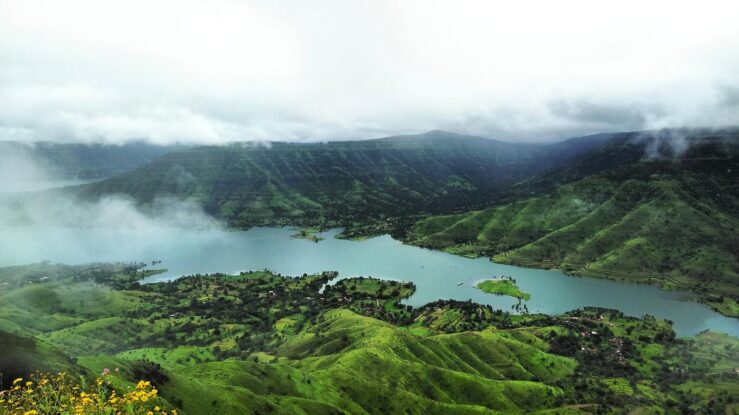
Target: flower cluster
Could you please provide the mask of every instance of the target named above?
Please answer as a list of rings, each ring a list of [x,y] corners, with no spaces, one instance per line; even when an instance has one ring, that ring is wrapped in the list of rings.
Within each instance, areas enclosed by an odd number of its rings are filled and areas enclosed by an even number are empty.
[[[62,373],[55,375],[39,374],[33,375],[27,380],[15,379],[9,389],[0,392],[0,415],[150,415],[177,415],[176,409],[169,412],[163,408],[162,400],[157,396],[158,392],[148,381],[141,381],[131,390],[120,393],[113,389],[106,378],[98,378],[92,383],[87,383],[83,377],[77,382]]]

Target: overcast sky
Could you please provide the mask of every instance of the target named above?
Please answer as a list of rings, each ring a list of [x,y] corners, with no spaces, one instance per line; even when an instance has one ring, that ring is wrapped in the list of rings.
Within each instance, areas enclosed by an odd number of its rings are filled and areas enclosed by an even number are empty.
[[[238,140],[301,140],[352,139],[444,129],[510,140],[544,141],[593,132],[684,126],[739,125],[739,1],[619,1],[380,1],[204,1],[0,0],[0,139],[116,142],[144,138],[156,142],[220,142]]]

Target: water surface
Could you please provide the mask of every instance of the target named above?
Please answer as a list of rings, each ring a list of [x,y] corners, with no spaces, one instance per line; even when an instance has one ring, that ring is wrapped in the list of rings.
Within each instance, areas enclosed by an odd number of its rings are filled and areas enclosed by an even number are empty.
[[[362,241],[334,239],[338,229],[320,235],[326,239],[318,243],[308,240],[290,238],[295,231],[287,228],[255,228],[248,231],[198,230],[162,227],[130,229],[46,227],[5,228],[7,237],[0,238],[0,265],[16,265],[44,260],[72,264],[107,261],[163,261],[158,267],[168,268],[166,273],[152,277],[150,281],[164,280],[197,273],[235,273],[246,270],[269,269],[284,275],[299,275],[329,270],[339,271],[339,277],[367,276],[415,282],[418,291],[407,302],[412,305],[421,305],[437,299],[471,300],[508,311],[518,301],[512,298],[487,294],[474,288],[475,281],[493,276],[508,275],[514,277],[522,291],[532,294],[531,300],[526,303],[530,312],[555,314],[586,306],[598,306],[622,310],[626,315],[641,316],[648,314],[673,321],[675,330],[680,336],[691,335],[709,329],[739,336],[739,320],[725,317],[694,301],[694,295],[684,292],[664,291],[652,286],[630,284],[591,278],[571,277],[560,272],[496,264],[485,258],[471,259],[431,250],[405,245],[386,235]]]

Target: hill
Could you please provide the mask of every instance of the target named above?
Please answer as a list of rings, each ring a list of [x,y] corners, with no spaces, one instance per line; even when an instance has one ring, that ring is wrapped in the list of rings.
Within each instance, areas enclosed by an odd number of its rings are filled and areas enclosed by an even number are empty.
[[[159,197],[173,197],[197,201],[210,213],[238,227],[280,224],[311,224],[346,225],[370,223],[382,218],[445,212],[479,206],[494,200],[502,189],[568,163],[601,144],[605,137],[566,142],[553,145],[516,144],[437,131],[415,136],[403,136],[361,141],[302,144],[274,143],[267,147],[243,144],[192,148],[169,154],[139,169],[80,188],[85,198],[120,193],[146,204]]]
[[[739,188],[735,177],[739,167],[739,140],[726,141],[716,138],[703,140],[691,146],[679,156],[647,158],[625,164],[572,182],[557,184],[564,177],[577,177],[581,170],[609,153],[600,151],[548,177],[520,185],[519,194],[531,187],[544,188],[548,185],[556,189],[550,193],[521,199],[515,202],[460,214],[430,217],[420,221],[407,233],[406,242],[461,254],[493,256],[496,262],[561,269],[577,275],[608,277],[638,282],[657,283],[666,288],[690,289],[704,294],[706,301],[725,314],[737,316],[739,293]]]
[[[720,143],[735,143],[739,136],[736,131],[666,130],[655,132],[639,132],[604,134],[575,138],[552,144],[511,143],[439,131],[424,134],[359,141],[318,143],[272,143],[268,146],[242,143],[238,144],[189,148],[167,154],[151,163],[121,175],[80,187],[77,193],[86,198],[95,198],[113,194],[126,194],[145,206],[158,198],[171,197],[193,201],[203,206],[207,212],[238,228],[265,225],[343,226],[349,228],[347,234],[398,233],[410,223],[408,218],[473,210],[553,191],[560,185],[645,159],[680,157],[685,148],[709,148]]]

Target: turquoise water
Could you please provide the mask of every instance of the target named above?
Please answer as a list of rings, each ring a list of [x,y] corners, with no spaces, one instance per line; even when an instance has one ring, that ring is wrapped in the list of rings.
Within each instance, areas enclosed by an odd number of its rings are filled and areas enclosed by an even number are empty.
[[[287,228],[255,228],[245,232],[230,232],[219,230],[187,230],[178,228],[128,229],[43,227],[17,227],[10,233],[12,237],[0,238],[0,265],[14,265],[44,260],[73,264],[107,261],[143,261],[163,260],[160,266],[168,269],[166,273],[154,276],[149,281],[163,280],[191,274],[219,272],[232,273],[247,270],[269,269],[284,275],[299,275],[329,270],[339,271],[339,278],[366,276],[415,282],[418,291],[407,302],[412,305],[421,305],[437,299],[471,300],[509,311],[516,300],[512,298],[487,294],[473,288],[476,281],[493,276],[508,275],[514,277],[522,290],[533,297],[526,303],[530,312],[554,314],[585,306],[597,306],[618,309],[631,316],[649,315],[673,321],[675,330],[680,336],[691,335],[707,329],[728,333],[739,337],[739,320],[725,317],[692,300],[694,295],[684,292],[664,291],[652,286],[628,284],[592,278],[571,277],[559,272],[496,264],[484,258],[471,259],[431,250],[404,245],[388,236],[382,236],[362,241],[335,240],[338,229],[321,234],[326,239],[318,243],[307,240],[290,238],[294,231]]]

